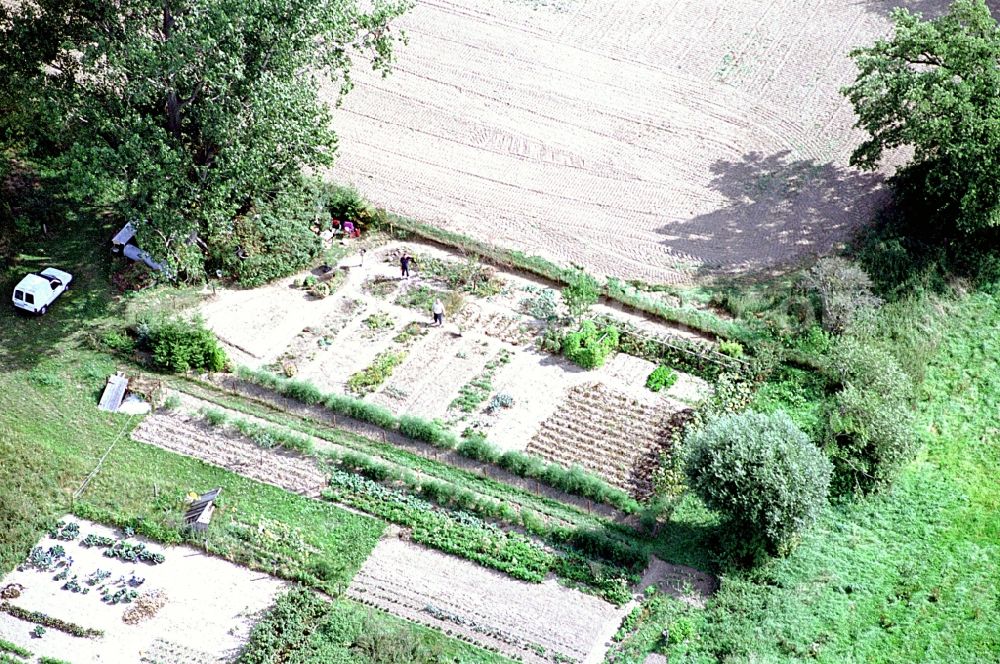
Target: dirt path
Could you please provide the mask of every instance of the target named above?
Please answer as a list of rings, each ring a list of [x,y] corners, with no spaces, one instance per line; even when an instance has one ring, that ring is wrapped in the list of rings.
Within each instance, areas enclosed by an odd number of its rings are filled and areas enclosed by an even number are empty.
[[[333,178],[354,184],[378,205],[417,219],[565,264],[576,261],[597,274],[670,283],[689,282],[699,275],[763,269],[831,250],[887,200],[880,176],[860,173],[847,166],[850,152],[862,139],[849,103],[838,93],[857,73],[847,52],[889,33],[885,7],[902,2],[803,0],[728,2],[721,0],[562,0],[544,3],[489,0],[422,0],[400,22],[410,42],[399,49],[393,75],[384,79],[359,67],[354,90],[333,113],[340,143]]]

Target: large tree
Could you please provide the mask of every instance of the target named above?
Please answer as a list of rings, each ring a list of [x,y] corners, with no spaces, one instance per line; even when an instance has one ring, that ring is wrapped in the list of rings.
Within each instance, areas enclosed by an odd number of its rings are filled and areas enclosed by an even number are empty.
[[[406,0],[40,0],[19,3],[6,19],[0,18],[0,85],[17,85],[18,99],[0,99],[0,110],[12,105],[22,119],[44,111],[46,119],[35,124],[45,141],[35,141],[35,156],[64,178],[68,191],[81,200],[101,200],[138,227],[140,242],[154,255],[193,275],[209,264],[224,264],[233,253],[252,260],[255,252],[284,251],[308,243],[308,206],[303,199],[302,171],[330,165],[336,143],[323,86],[331,86],[334,100],[349,89],[352,60],[360,57],[384,73],[391,64],[393,41],[389,23],[406,9]]]
[[[854,106],[859,126],[872,136],[853,153],[852,164],[869,169],[876,168],[886,151],[905,146],[913,149],[913,159],[898,172],[894,181],[902,201],[937,224],[953,225],[965,233],[1000,226],[1000,30],[984,0],[955,0],[947,14],[929,21],[902,8],[894,11],[895,36],[852,53],[860,71],[856,82],[843,90]]]

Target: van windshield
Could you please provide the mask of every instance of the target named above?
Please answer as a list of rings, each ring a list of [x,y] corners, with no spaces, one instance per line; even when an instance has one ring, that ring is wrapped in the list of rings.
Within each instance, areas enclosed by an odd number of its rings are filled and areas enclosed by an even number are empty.
[[[14,299],[23,301],[24,297],[23,291],[17,290],[14,293]]]

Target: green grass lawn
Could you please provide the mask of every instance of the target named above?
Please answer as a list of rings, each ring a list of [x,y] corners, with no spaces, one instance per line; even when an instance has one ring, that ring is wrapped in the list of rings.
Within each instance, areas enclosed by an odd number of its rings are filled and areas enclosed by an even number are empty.
[[[253,481],[195,460],[132,441],[128,435],[139,419],[97,411],[96,403],[107,376],[121,366],[108,355],[86,349],[91,339],[125,310],[129,302],[111,297],[109,274],[112,258],[102,238],[69,232],[52,239],[30,256],[20,256],[0,274],[4,295],[25,272],[52,265],[70,270],[76,277],[75,285],[43,317],[25,316],[4,305],[0,312],[0,573],[20,563],[46,526],[68,511],[109,523],[134,526],[138,532],[168,542],[180,541],[185,494],[223,487],[222,499],[210,530],[193,543],[223,557],[335,593],[347,583],[371,551],[383,531],[384,523]],[[97,475],[77,500],[72,497],[112,443],[116,444]]]
[[[926,446],[891,493],[830,508],[790,558],[775,560],[752,572],[725,574],[720,592],[706,611],[682,616],[693,627],[690,638],[668,647],[672,662],[772,662],[810,660],[825,662],[1000,662],[1000,350],[1000,296],[977,292],[944,304],[936,319],[942,340],[928,368],[918,409],[918,432]],[[656,645],[647,628],[642,653]],[[675,611],[658,628],[672,627]]]

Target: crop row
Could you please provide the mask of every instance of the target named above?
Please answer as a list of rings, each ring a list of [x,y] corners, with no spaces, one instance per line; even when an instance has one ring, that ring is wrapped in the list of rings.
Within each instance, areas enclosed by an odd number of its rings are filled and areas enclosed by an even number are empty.
[[[436,479],[418,476],[412,472],[356,452],[334,448],[321,451],[321,458],[337,466],[332,472],[342,486],[348,476],[364,482],[363,486],[353,485],[354,493],[364,493],[365,500],[333,498],[374,515],[414,528],[413,519],[400,520],[399,504],[416,511],[428,508],[445,515],[461,514],[460,522],[468,528],[472,514],[505,522],[513,527],[520,527],[558,547],[569,547],[592,558],[606,561],[612,570],[620,566],[638,573],[648,561],[648,549],[633,538],[625,538],[600,528],[576,527],[547,522],[528,509],[518,510],[506,502],[485,497]],[[453,542],[467,539],[469,531],[450,527],[447,538],[439,524],[424,524],[426,532],[435,532],[422,541],[416,533],[415,539],[435,548],[460,555],[465,551],[474,550],[480,541],[476,538],[456,548]],[[496,559],[482,556],[470,558],[480,563],[522,578],[517,568],[508,567],[509,555]],[[267,465],[267,474],[279,478],[284,475],[284,466],[293,462],[291,458],[275,455]],[[516,533],[509,533],[489,523],[477,520],[492,533],[509,535],[517,542],[528,541]],[[257,424],[258,430],[268,434],[268,439],[279,439],[282,435],[280,428]],[[574,579],[603,591],[594,573],[587,577]],[[386,483],[402,484],[412,493],[386,486]],[[231,455],[239,453],[241,446],[233,445],[228,448]],[[386,501],[397,506],[397,510],[389,510],[382,502]],[[231,425],[240,420],[229,417],[225,421]],[[436,522],[448,523],[435,515]],[[380,487],[385,491],[375,491],[374,486]],[[614,576],[617,571],[603,576]],[[492,545],[486,551],[496,550]],[[414,497],[418,492],[423,498]]]
[[[541,582],[550,571],[594,590],[610,601],[620,604],[630,600],[627,576],[624,570],[611,566],[596,565],[581,556],[548,551],[524,535],[507,531],[467,512],[444,509],[426,500],[361,476],[335,469],[330,474],[330,488],[324,493],[324,497],[356,508],[411,529],[412,540],[504,572],[512,577],[531,582]],[[575,565],[567,560],[586,562]],[[627,549],[623,547],[623,555],[628,555]]]
[[[238,378],[274,391],[283,396],[311,405],[320,405],[333,412],[389,430],[394,430],[412,439],[428,443],[436,447],[452,450],[480,461],[497,464],[509,472],[543,482],[559,490],[610,505],[628,513],[638,512],[639,506],[627,493],[610,485],[598,477],[582,470],[550,464],[520,452],[502,452],[484,440],[473,447],[461,445],[455,435],[436,422],[410,415],[397,417],[385,408],[340,394],[325,394],[308,382],[287,379],[268,372],[240,367],[238,371]]]

